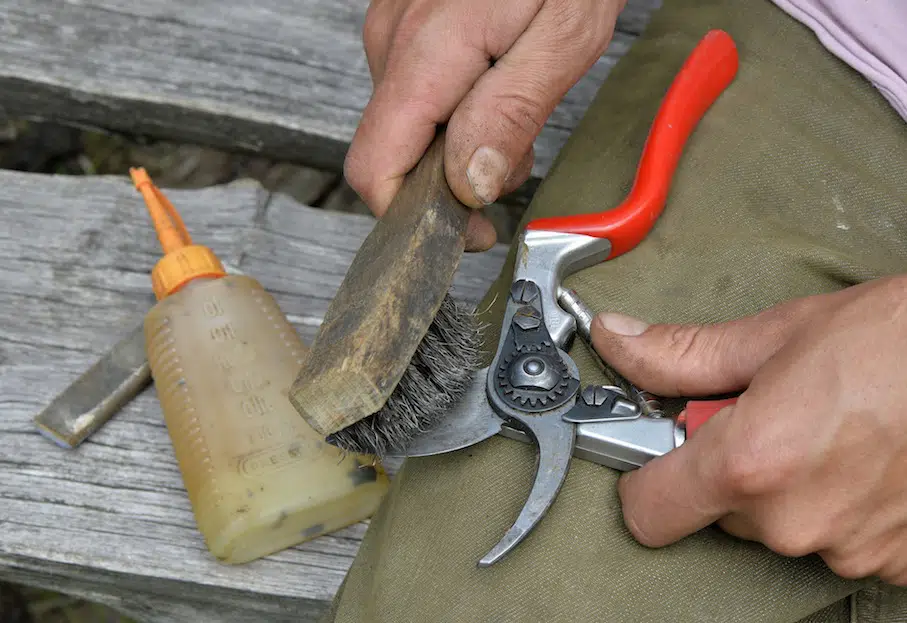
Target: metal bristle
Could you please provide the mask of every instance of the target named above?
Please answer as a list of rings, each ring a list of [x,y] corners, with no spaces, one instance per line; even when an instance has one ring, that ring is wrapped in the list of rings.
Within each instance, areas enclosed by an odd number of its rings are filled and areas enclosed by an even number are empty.
[[[349,452],[371,454],[381,460],[387,450],[404,446],[408,440],[444,416],[449,407],[462,397],[470,384],[471,375],[481,367],[482,329],[475,312],[447,295],[400,381],[381,410],[329,436],[327,442]]]

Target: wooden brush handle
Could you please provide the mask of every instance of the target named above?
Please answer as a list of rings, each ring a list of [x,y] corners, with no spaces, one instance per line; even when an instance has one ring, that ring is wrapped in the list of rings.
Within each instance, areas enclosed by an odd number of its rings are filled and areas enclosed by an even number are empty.
[[[291,402],[308,423],[323,436],[328,436],[374,413],[382,407],[398,383],[447,294],[463,253],[470,209],[455,198],[447,183],[444,168],[444,132],[440,131],[417,166],[408,174],[389,208],[361,246],[328,310],[308,356],[289,394]]]

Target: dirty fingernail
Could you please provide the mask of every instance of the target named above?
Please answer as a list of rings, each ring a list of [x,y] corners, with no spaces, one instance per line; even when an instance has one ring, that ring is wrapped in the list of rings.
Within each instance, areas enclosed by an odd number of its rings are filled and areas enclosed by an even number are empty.
[[[472,156],[467,167],[466,175],[474,194],[479,201],[486,205],[492,203],[499,197],[508,175],[509,169],[507,158],[500,152],[492,148],[483,146],[477,149]]]
[[[645,332],[649,325],[643,321],[633,317],[615,313],[603,313],[598,316],[598,319],[604,329],[609,332],[625,336],[637,336]]]

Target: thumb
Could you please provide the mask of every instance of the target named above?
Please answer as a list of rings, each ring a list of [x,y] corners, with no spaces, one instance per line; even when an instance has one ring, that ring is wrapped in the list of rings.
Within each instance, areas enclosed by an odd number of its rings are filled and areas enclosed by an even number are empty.
[[[678,448],[652,460],[639,469],[622,474],[618,482],[618,491],[625,524],[636,541],[647,547],[663,547],[712,524],[732,511],[735,493],[726,483],[727,445],[723,442],[731,435],[730,426],[744,416],[735,413],[737,407],[729,405],[711,417],[709,425],[701,428],[694,437],[686,441]]]
[[[602,313],[593,321],[591,331],[592,344],[601,358],[631,382],[651,392],[665,396],[698,396],[732,392],[745,389],[759,368],[789,340],[806,315],[807,301],[798,301],[791,304],[775,307],[755,315],[727,322],[707,325],[683,324],[656,324],[650,326],[640,320],[619,314]]]
[[[460,200],[474,207],[489,204],[520,186],[530,175],[534,159],[533,144],[556,106],[604,51],[612,36],[618,9],[618,2],[578,2],[573,8],[562,2],[545,2],[528,27],[507,50],[488,50],[496,62],[480,77],[452,115],[448,125],[445,161],[448,183]]]

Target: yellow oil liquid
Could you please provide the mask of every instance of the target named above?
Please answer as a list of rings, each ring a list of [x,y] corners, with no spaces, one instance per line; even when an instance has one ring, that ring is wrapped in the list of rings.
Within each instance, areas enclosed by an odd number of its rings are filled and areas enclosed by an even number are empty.
[[[324,442],[294,409],[286,395],[307,350],[273,298],[256,280],[245,276],[229,276],[210,280],[197,280],[158,302],[145,319],[146,349],[160,403],[197,524],[211,553],[222,562],[234,564],[257,559],[365,519],[374,513],[387,489],[389,478],[373,457],[347,454]]]

